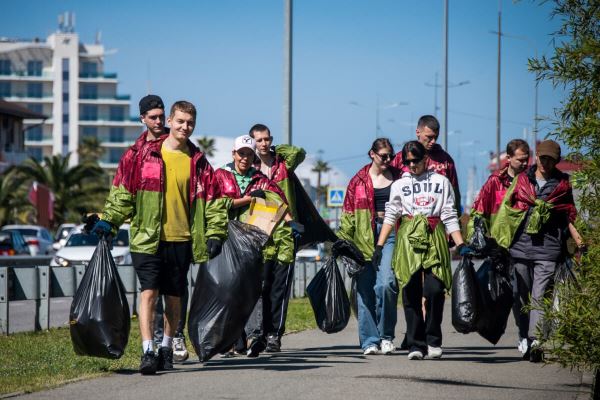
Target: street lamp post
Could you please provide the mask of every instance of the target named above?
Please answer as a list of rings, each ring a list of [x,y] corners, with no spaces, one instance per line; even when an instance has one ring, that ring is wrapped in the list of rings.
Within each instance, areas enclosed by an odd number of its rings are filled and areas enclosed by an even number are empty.
[[[439,83],[438,82],[438,74],[436,71],[435,76],[434,83],[428,82],[424,82],[425,86],[432,87],[434,88],[434,116],[438,117],[437,112],[439,110],[438,101],[438,96],[437,94],[438,88],[445,86]],[[452,88],[461,86],[466,85],[470,83],[470,80],[465,80],[459,82],[455,84],[451,82],[448,83],[448,88]]]
[[[381,106],[380,105],[379,95],[378,94],[376,99],[375,114],[375,138],[379,137],[381,132],[382,132],[380,124],[380,111],[383,110],[394,108],[405,105],[409,104],[408,102],[400,101],[391,103]],[[354,101],[350,101],[349,104],[354,106],[361,107],[367,107],[362,104],[358,102]]]
[[[293,0],[285,0],[284,11],[284,82],[283,87],[284,91],[283,96],[283,143],[292,145],[292,32],[293,10]]]

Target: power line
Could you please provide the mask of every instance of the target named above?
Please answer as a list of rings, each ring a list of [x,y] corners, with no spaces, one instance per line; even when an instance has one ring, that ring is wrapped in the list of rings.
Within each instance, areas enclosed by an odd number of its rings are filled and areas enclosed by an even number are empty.
[[[488,120],[496,120],[496,117],[494,117],[482,115],[471,113],[454,110],[449,110],[451,113],[468,116],[481,119]],[[523,126],[522,125],[528,126],[531,124],[528,122],[518,121],[502,119],[501,121],[504,122]]]

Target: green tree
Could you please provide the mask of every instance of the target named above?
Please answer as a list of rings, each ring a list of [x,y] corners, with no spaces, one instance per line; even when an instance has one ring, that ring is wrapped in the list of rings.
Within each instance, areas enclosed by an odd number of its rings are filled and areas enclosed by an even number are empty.
[[[78,150],[78,154],[80,158],[80,163],[89,162],[98,163],[99,161],[106,151],[105,147],[102,147],[100,142],[97,137],[83,137],[80,143]]]
[[[566,367],[591,370],[595,375],[594,398],[600,397],[598,374],[600,363],[600,272],[600,199],[598,195],[600,188],[600,2],[579,0],[556,0],[552,16],[562,21],[560,29],[554,33],[555,52],[552,56],[529,60],[529,69],[536,73],[538,80],[545,80],[566,90],[567,96],[555,113],[553,135],[567,145],[583,166],[583,170],[572,175],[573,186],[580,191],[579,206],[580,216],[577,227],[586,239],[590,250],[582,258],[579,266],[576,284],[562,285],[557,288],[560,301],[559,309],[555,309],[549,301],[543,307],[548,321],[553,321],[554,328],[544,342],[550,362],[556,362]]]
[[[16,172],[14,168],[11,168],[0,175],[0,226],[11,223],[27,222],[27,215],[33,211],[33,207],[27,202],[22,200],[26,197],[27,193],[24,189],[20,187],[19,182],[16,178]]]
[[[326,187],[321,185],[321,180],[322,174],[327,172],[331,170],[331,169],[326,161],[317,160],[311,171],[317,173],[317,207],[319,206],[322,199],[326,193]]]
[[[54,193],[54,225],[57,226],[66,221],[77,221],[83,212],[101,209],[108,191],[105,181],[105,171],[95,163],[85,163],[72,167],[68,167],[70,155],[64,157],[55,155],[51,157],[45,157],[43,164],[32,158],[15,167],[16,180],[20,185],[29,188],[34,180],[45,185]]]
[[[210,157],[214,155],[215,147],[215,140],[216,139],[205,136],[198,139],[197,140],[198,145],[201,151],[208,157]]]

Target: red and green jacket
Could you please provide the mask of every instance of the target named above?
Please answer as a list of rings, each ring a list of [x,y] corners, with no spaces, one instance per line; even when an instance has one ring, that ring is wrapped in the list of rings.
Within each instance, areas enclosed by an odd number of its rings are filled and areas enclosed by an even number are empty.
[[[161,156],[161,146],[168,135],[162,136],[157,140],[147,142],[145,131],[126,152],[121,159],[109,194],[105,204],[102,218],[118,228],[126,219],[131,219],[130,234],[130,247],[132,252],[151,254],[156,254],[160,240],[164,194],[164,163]],[[226,201],[218,196],[219,190],[213,178],[214,171],[204,155],[192,142],[188,140],[188,146],[191,158],[190,171],[190,191],[189,195],[190,213],[190,228],[194,261],[198,263],[208,261],[206,241],[210,237],[225,240],[227,233],[227,212]]]
[[[471,209],[469,222],[467,228],[467,242],[473,234],[473,221],[476,216],[483,218],[488,232],[495,219],[506,192],[511,185],[512,179],[508,173],[508,163],[500,170],[495,172],[489,176],[486,182],[482,187],[478,195],[473,204]]]
[[[290,178],[297,166],[304,161],[306,154],[305,150],[299,147],[284,144],[273,147],[271,152],[274,159],[270,174],[271,175],[266,177],[276,183],[286,196],[290,212],[294,220],[298,220],[293,183]],[[260,159],[256,156],[256,168],[260,170]]]
[[[281,189],[277,185],[258,170],[253,171],[252,179],[243,194],[242,193],[234,175],[229,169],[231,167],[225,167],[215,170],[215,179],[219,182],[220,196],[227,199],[227,207],[229,211],[229,215],[231,219],[237,219],[243,222],[247,219],[249,208],[245,207],[236,210],[232,209],[233,199],[238,199],[251,192],[258,189],[265,191],[267,200],[287,204],[286,196]],[[267,242],[263,250],[263,257],[264,261],[271,260],[276,260],[283,264],[291,264],[294,260],[294,242],[291,227],[282,220],[275,228],[271,236]]]
[[[373,184],[369,172],[371,165],[370,163],[359,170],[357,174],[350,180],[346,193],[342,210],[340,231],[336,232],[339,238],[353,242],[363,254],[366,261],[371,260],[374,251],[375,243],[375,213],[374,191]],[[396,168],[390,167],[390,171],[394,181],[400,178],[402,172]]]
[[[525,232],[529,234],[536,234],[549,219],[566,216],[569,222],[573,223],[577,216],[577,212],[568,175],[557,170],[556,173],[560,180],[558,184],[545,201],[537,198],[535,185],[526,172],[520,173],[513,181],[506,193],[491,227],[491,236],[497,241],[499,245],[507,249],[511,246],[519,226],[523,223],[528,212],[530,213]]]

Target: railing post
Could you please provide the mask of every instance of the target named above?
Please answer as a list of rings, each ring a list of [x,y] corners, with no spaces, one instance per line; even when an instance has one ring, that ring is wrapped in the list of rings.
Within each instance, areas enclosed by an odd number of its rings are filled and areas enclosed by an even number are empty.
[[[8,285],[9,277],[8,275],[9,271],[9,267],[0,267],[0,335],[9,335],[9,296]]]
[[[49,305],[50,301],[50,266],[37,266],[38,292],[36,300],[36,307],[35,330],[49,330],[49,321],[50,309]]]

